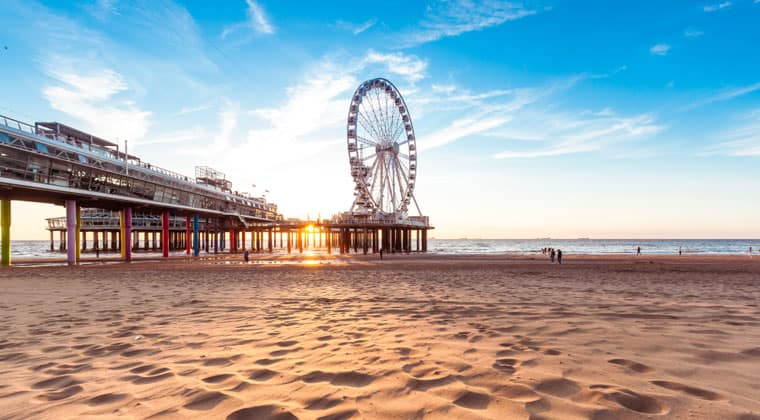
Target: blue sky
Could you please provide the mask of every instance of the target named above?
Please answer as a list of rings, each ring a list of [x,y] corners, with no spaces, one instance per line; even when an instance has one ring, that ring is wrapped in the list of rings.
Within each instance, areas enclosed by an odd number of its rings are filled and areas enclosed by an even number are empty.
[[[268,195],[288,217],[327,216],[349,209],[353,197],[345,140],[345,120],[351,95],[362,80],[385,76],[398,86],[411,109],[420,150],[416,195],[424,213],[431,216],[438,237],[760,237],[757,188],[760,136],[760,0],[638,2],[560,1],[345,2],[244,1],[194,2],[116,0],[43,2],[6,0],[0,20],[3,97],[0,113],[23,120],[57,120],[117,141],[129,140],[130,150],[155,165],[192,175],[194,165],[210,165],[226,173],[238,189]],[[61,208],[16,203],[15,238],[47,237],[40,227],[44,216],[62,214]]]

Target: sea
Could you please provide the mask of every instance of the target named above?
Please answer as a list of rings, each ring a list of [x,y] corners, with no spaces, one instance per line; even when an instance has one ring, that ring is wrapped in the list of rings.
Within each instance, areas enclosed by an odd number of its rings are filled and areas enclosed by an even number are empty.
[[[589,254],[593,255],[612,254],[635,254],[638,246],[643,254],[676,255],[680,251],[685,254],[724,255],[747,255],[751,246],[753,253],[760,253],[760,239],[558,239],[540,238],[538,239],[432,239],[428,241],[428,252],[438,254],[536,254],[549,247],[562,250],[564,254]],[[36,241],[12,241],[11,246],[12,258],[48,258],[63,257],[62,253],[55,251],[51,253],[49,241],[40,240]],[[160,255],[160,252],[140,252],[139,256]],[[184,251],[171,252],[177,255],[183,255]],[[54,246],[57,250],[59,241],[55,240]],[[88,248],[92,250],[92,244],[88,244]]]

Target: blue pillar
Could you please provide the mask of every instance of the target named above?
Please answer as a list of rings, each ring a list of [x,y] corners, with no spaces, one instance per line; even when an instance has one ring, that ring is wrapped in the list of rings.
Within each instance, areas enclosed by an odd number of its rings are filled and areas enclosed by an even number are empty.
[[[193,219],[193,255],[198,257],[200,249],[199,230],[199,216],[196,214]]]

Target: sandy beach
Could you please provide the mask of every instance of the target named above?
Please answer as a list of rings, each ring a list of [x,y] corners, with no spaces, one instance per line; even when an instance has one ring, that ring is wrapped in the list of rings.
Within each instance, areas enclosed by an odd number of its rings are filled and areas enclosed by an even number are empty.
[[[566,257],[565,265],[551,265],[540,257],[395,255],[380,261],[375,257],[316,257],[307,264],[297,257],[256,257],[248,266],[233,258],[59,267],[14,267],[0,271],[0,418],[106,418],[366,419],[651,418],[760,419],[760,257]]]

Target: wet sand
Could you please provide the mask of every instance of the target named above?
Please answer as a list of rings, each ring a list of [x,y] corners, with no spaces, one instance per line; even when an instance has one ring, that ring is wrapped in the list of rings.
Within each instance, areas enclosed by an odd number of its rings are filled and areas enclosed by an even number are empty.
[[[15,267],[0,270],[0,418],[228,418],[232,419],[467,418],[587,418],[604,419],[653,418],[760,419],[760,258],[736,257],[567,256],[562,266],[548,264],[542,257],[395,255],[380,261],[375,257],[320,257],[307,264],[297,257],[254,257],[257,263],[244,265],[236,258],[93,265],[78,267]]]

